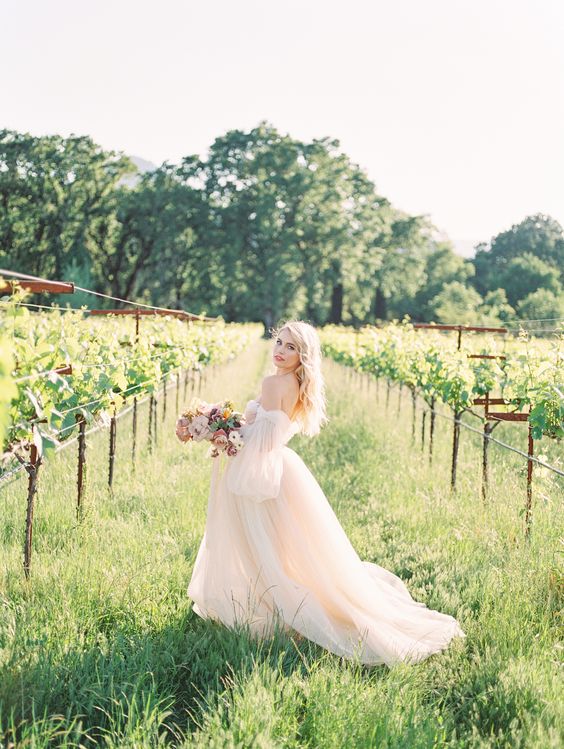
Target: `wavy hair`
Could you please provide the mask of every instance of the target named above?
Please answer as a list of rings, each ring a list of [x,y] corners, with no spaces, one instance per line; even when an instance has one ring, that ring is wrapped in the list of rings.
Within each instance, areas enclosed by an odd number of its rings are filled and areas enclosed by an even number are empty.
[[[318,434],[322,426],[329,421],[326,412],[325,382],[321,369],[322,356],[320,339],[316,330],[311,324],[301,320],[291,320],[271,329],[271,337],[275,340],[283,329],[288,330],[294,340],[299,354],[300,362],[294,371],[299,381],[299,395],[291,416],[298,424],[300,432],[308,436],[314,436]]]

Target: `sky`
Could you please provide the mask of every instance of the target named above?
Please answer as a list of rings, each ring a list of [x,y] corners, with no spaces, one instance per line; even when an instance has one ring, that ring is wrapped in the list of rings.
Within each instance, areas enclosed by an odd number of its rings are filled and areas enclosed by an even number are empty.
[[[1,65],[0,126],[37,135],[88,135],[106,149],[141,157],[159,165],[192,154],[204,155],[214,139],[232,128],[251,129],[264,119],[284,133],[303,140],[325,137],[337,139],[350,158],[362,167],[394,206],[411,214],[425,214],[465,255],[476,242],[486,241],[532,213],[546,213],[564,224],[564,4],[559,0],[255,0],[193,2],[189,0],[0,0]]]

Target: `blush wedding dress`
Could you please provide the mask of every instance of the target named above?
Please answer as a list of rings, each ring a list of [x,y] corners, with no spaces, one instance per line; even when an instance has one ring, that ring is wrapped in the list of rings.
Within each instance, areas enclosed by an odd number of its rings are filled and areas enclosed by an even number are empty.
[[[225,626],[247,625],[251,633],[263,638],[272,635],[275,620],[284,632],[294,630],[333,653],[371,665],[384,664],[390,666],[401,661],[415,663],[447,647],[453,637],[467,637],[454,617],[431,609],[413,599],[403,581],[389,570],[359,558],[316,479],[296,452],[285,445],[299,429],[283,410],[265,410],[256,399],[246,404],[245,416],[249,421],[240,430],[246,445],[234,458],[221,453],[213,462],[206,526],[187,591],[193,602],[193,611],[201,617],[222,622]]]

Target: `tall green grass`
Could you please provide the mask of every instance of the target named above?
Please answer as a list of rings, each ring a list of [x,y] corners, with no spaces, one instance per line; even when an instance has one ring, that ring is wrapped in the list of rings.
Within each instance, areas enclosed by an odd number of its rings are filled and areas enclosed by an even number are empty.
[[[438,420],[433,465],[411,440],[411,410],[406,398],[398,420],[395,395],[386,412],[384,392],[377,403],[374,386],[326,361],[330,422],[315,440],[296,436],[291,443],[318,479],[361,557],[389,568],[405,579],[415,599],[458,618],[468,636],[419,664],[369,668],[347,662],[310,642],[279,632],[271,640],[259,641],[193,615],[186,589],[205,524],[211,461],[205,457],[206,445],[181,445],[174,436],[174,390],[169,395],[167,421],[159,420],[158,447],[151,455],[144,448],[133,473],[130,458],[130,421],[118,421],[118,450],[114,491],[107,490],[107,431],[89,438],[85,520],[77,525],[75,512],[76,450],[69,447],[43,468],[36,512],[31,580],[25,581],[22,564],[26,481],[18,480],[0,492],[0,734],[5,746],[206,747],[537,747],[562,746],[561,642],[557,639],[563,586],[557,555],[561,525],[562,483],[545,472],[536,474],[532,536],[524,540],[522,510],[525,494],[522,458],[492,448],[491,498],[485,505],[480,498],[480,438],[463,431],[457,493],[449,490],[451,426]],[[209,401],[229,396],[240,406],[259,393],[260,381],[269,362],[270,344],[261,341],[228,365],[211,372],[200,394]],[[146,443],[147,409],[143,407],[139,427],[142,447]]]

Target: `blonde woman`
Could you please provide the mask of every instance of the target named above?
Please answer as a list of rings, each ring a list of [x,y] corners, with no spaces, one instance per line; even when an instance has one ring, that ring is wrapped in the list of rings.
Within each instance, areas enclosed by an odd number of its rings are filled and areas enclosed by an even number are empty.
[[[267,638],[279,628],[290,633],[298,633],[334,653],[369,665],[417,662],[445,648],[453,637],[466,637],[456,619],[415,601],[403,581],[389,570],[359,558],[318,483],[301,458],[286,444],[296,432],[314,437],[327,421],[324,382],[322,375],[320,340],[314,327],[303,321],[289,321],[273,333],[272,361],[276,372],[263,380],[260,398],[246,403],[246,422],[241,431],[246,446],[235,456],[227,459],[224,472],[214,471],[210,491],[206,527],[188,588],[195,614],[230,626],[245,625],[251,634]]]

